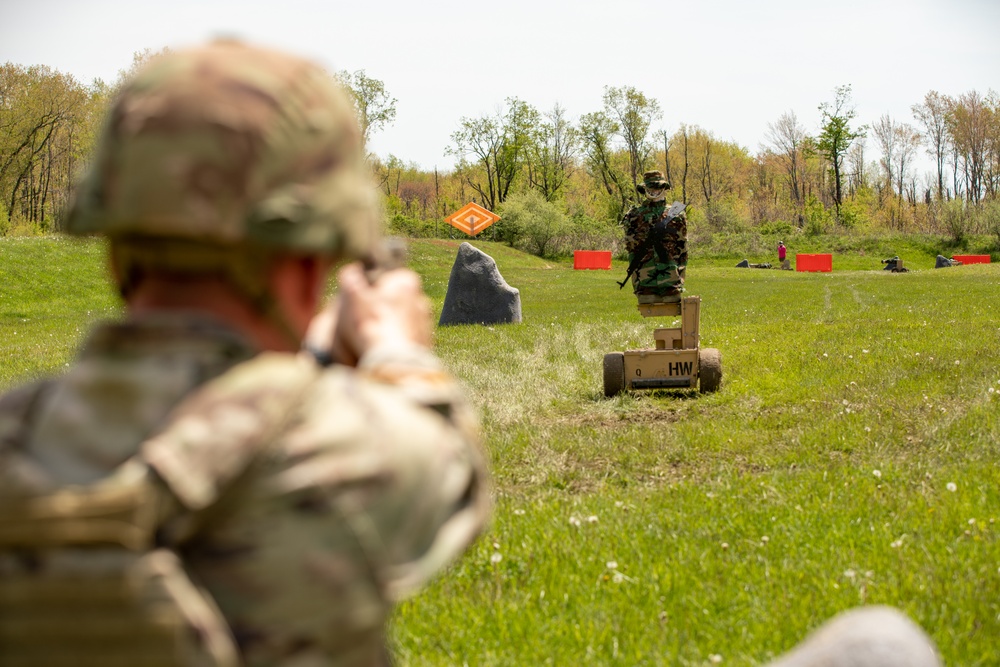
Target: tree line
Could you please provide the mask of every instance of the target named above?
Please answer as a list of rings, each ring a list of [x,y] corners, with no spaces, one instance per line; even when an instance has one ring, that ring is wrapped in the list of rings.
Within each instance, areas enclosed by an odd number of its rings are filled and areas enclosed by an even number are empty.
[[[618,239],[617,222],[638,197],[634,186],[645,170],[661,169],[673,186],[668,196],[690,205],[692,233],[743,232],[797,233],[910,231],[949,234],[958,242],[968,233],[994,233],[1000,249],[1000,94],[974,91],[952,96],[932,91],[912,106],[912,118],[896,119],[885,115],[869,125],[858,124],[849,86],[844,85],[810,112],[821,130],[811,136],[793,109],[768,124],[756,152],[717,136],[709,130],[683,121],[672,133],[663,128],[664,113],[658,101],[632,86],[604,87],[601,108],[573,118],[559,103],[545,111],[513,96],[488,115],[461,118],[445,151],[456,160],[453,170],[425,170],[394,155],[368,157],[385,199],[389,225],[395,232],[415,236],[455,236],[442,219],[471,199],[504,216],[487,234],[539,254],[557,254],[572,248],[607,247]],[[147,50],[134,56],[132,65],[111,84],[99,80],[86,84],[43,65],[26,66],[9,63],[0,66],[0,233],[43,232],[57,228],[76,176],[89,160],[101,121],[115,95],[134,70],[155,54]],[[362,71],[333,73],[352,93],[365,141],[395,119],[396,102],[382,82]],[[922,150],[933,160],[934,172],[921,173],[914,167]]]
[[[504,215],[493,236],[543,254],[590,242],[613,243],[618,233],[616,223],[638,197],[634,187],[645,170],[660,169],[673,186],[668,196],[691,206],[692,230],[703,233],[754,231],[780,233],[915,232],[947,234],[960,243],[970,233],[993,234],[1000,250],[1000,94],[973,91],[952,97],[932,90],[912,106],[912,119],[900,120],[884,115],[871,125],[858,124],[849,85],[832,90],[832,100],[818,104],[814,113],[821,131],[811,136],[795,112],[790,110],[768,125],[756,153],[694,124],[681,123],[673,133],[662,129],[663,112],[659,102],[633,87],[604,87],[602,109],[584,114],[574,123],[560,104],[544,112],[517,98],[508,98],[498,110],[482,117],[462,118],[446,151],[456,159],[456,168],[446,174],[425,172],[392,156],[372,161],[387,196],[392,221],[413,233],[470,198]],[[919,173],[915,165],[922,149],[933,159],[934,173]]]

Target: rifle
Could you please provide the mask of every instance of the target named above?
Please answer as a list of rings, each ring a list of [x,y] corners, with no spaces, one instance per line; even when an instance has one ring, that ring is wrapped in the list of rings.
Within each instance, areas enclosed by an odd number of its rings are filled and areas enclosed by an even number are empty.
[[[651,248],[655,253],[662,263],[668,263],[669,257],[663,244],[664,239],[669,235],[677,238],[677,232],[669,227],[669,223],[683,215],[686,209],[686,205],[680,202],[674,202],[661,219],[653,224],[648,235],[643,243],[638,246],[632,253],[632,259],[628,267],[625,279],[618,283],[621,290],[632,276],[642,265]]]

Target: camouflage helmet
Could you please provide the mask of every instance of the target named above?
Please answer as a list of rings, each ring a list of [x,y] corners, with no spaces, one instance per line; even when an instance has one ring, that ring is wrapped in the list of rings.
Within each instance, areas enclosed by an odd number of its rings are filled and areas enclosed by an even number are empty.
[[[369,252],[378,238],[378,200],[364,160],[360,130],[348,96],[321,67],[289,55],[228,40],[159,56],[144,67],[120,94],[107,118],[92,166],[79,187],[65,225],[70,234],[101,234],[114,238],[147,238],[223,247],[251,247],[356,258]]]
[[[636,185],[636,190],[641,194],[645,194],[646,189],[670,189],[670,183],[664,177],[661,171],[655,170],[643,172],[643,183]]]

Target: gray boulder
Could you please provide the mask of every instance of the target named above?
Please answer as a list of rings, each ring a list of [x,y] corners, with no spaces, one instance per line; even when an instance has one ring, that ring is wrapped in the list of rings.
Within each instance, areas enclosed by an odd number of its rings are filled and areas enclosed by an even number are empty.
[[[923,630],[901,612],[891,607],[875,606],[847,611],[837,616],[818,629],[790,652],[771,663],[768,667],[940,667],[941,663],[933,643]]]
[[[447,292],[438,325],[521,323],[522,317],[519,290],[508,285],[499,272],[495,260],[465,241],[460,247],[450,275]]]

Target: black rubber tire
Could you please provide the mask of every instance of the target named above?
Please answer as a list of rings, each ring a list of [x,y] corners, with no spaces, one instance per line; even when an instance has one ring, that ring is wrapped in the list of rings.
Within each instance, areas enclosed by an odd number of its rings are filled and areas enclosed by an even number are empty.
[[[620,352],[613,352],[605,355],[603,361],[603,379],[604,393],[606,397],[612,397],[625,390],[624,363],[624,355]]]
[[[712,348],[704,348],[699,350],[699,391],[702,393],[711,393],[717,391],[721,385],[722,377],[722,366],[721,353],[718,349]]]

